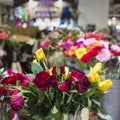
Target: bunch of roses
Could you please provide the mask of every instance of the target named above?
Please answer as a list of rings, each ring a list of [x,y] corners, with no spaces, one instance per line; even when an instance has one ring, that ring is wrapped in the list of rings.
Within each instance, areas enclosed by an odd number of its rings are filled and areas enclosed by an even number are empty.
[[[3,100],[0,106],[1,107],[4,103],[9,105],[10,103],[12,113],[16,113],[17,112],[23,107],[24,103],[24,98],[22,94],[22,88],[25,88],[29,86],[29,83],[31,78],[26,75],[22,73],[23,74],[19,73],[16,73],[11,70],[7,70],[3,76],[1,74],[0,81],[0,95],[2,95],[4,99]],[[7,110],[9,108],[6,108],[6,112]]]
[[[6,40],[8,38],[8,34],[5,32],[0,32],[0,40]]]
[[[75,70],[69,71],[69,68],[61,66],[57,66],[53,67],[49,70],[48,68],[38,73],[33,81],[35,85],[40,89],[38,90],[44,91],[50,88],[51,87],[55,89],[59,89],[63,92],[70,92],[72,90],[77,90],[78,93],[82,93],[87,91],[91,86],[91,83],[95,82],[99,82],[98,83],[97,89],[104,91],[108,90],[112,85],[112,84],[111,80],[105,80],[101,79],[100,75],[99,74],[102,68],[102,64],[101,63],[97,63],[94,67],[90,69],[90,72],[87,77],[86,74],[84,72],[77,70]],[[36,65],[38,61],[43,61],[45,60],[45,56],[43,51],[41,48],[37,50],[35,54],[37,59],[35,59],[36,63]]]
[[[104,39],[104,35],[100,33],[89,33],[84,36],[81,36],[80,39],[79,39],[75,41],[71,41],[63,42],[62,45],[64,54],[69,57],[73,57],[78,59],[82,62],[84,63],[88,63],[94,58],[99,61],[101,62],[105,62],[111,59],[112,58],[113,58],[120,55],[120,47],[117,45],[111,43],[105,40]]]

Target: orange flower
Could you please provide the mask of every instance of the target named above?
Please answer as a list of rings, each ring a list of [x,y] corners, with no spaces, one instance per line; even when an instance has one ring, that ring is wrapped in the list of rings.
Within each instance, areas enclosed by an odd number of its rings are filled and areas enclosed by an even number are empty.
[[[87,51],[89,51],[94,48],[94,47],[99,46],[101,45],[99,41],[95,41],[92,45],[86,47]]]
[[[70,55],[68,56],[71,56],[75,54],[75,51],[79,48],[76,46],[72,46],[70,49],[68,54]]]

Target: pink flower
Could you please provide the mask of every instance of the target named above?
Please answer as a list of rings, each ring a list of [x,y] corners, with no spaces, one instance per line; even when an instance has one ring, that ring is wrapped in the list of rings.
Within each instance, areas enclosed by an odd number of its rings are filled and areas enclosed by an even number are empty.
[[[109,50],[105,48],[103,48],[96,57],[96,59],[100,61],[101,62],[105,62],[109,60],[110,60],[111,56],[111,54]]]
[[[13,96],[10,100],[10,104],[13,111],[17,112],[22,108],[24,104],[24,100],[23,97],[19,96],[15,95],[17,96]]]
[[[115,55],[115,56],[119,56],[120,54],[120,47],[117,45],[110,45],[110,49],[111,53]]]
[[[6,40],[8,38],[8,34],[4,32],[1,32],[0,35],[0,39],[2,40]]]
[[[45,71],[41,71],[43,72],[38,73],[33,81],[36,86],[42,91],[44,91],[50,87],[50,81],[51,83],[50,79],[51,81],[49,73]]]
[[[84,41],[84,45],[88,46],[93,44],[96,40],[95,38],[89,38]]]
[[[40,41],[40,46],[41,48],[45,48],[50,47],[48,46],[52,44],[53,43],[49,40],[45,40],[41,42]]]

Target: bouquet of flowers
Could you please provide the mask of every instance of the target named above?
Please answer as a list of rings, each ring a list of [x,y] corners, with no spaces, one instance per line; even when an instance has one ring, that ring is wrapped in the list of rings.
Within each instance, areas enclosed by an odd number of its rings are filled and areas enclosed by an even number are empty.
[[[102,63],[98,62],[95,66],[91,67],[88,75],[87,75],[82,71],[78,70],[74,70],[70,71],[68,67],[60,66],[54,66],[51,68],[48,67],[47,61],[44,53],[42,49],[40,47],[35,53],[35,58],[32,63],[31,65],[31,69],[32,73],[27,75],[18,73],[15,73],[9,70],[6,72],[1,71],[1,84],[0,89],[1,101],[0,108],[5,111],[4,114],[2,110],[0,117],[6,117],[5,113],[6,113],[11,110],[12,115],[11,119],[15,117],[16,115],[20,117],[18,118],[29,120],[39,120],[37,119],[46,120],[66,120],[70,119],[68,115],[72,115],[73,117],[72,119],[76,120],[76,119],[78,115],[78,119],[84,120],[88,120],[89,118],[90,112],[94,113],[98,118],[100,117],[105,119],[105,118],[110,120],[110,116],[106,114],[101,105],[101,99],[102,97],[108,89],[112,86],[112,82],[110,79],[106,79],[103,73],[104,73],[102,69]]]
[[[89,68],[89,64],[96,62],[104,62],[104,63],[110,60],[119,56],[120,54],[120,46],[116,44],[114,44],[105,39],[104,35],[101,33],[96,32],[94,33],[88,32],[87,34],[83,35],[80,36],[80,38],[74,41],[67,41],[62,43],[63,52],[65,55],[65,56],[73,58],[72,60],[77,60],[77,63],[81,63],[78,65],[84,65],[85,67],[88,66]]]

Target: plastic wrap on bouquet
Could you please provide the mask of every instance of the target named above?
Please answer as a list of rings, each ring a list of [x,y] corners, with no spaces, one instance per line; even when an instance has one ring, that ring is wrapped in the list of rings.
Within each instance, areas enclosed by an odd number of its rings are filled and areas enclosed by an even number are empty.
[[[15,72],[22,73],[22,69],[20,63],[18,62],[12,62],[11,67],[12,71]]]
[[[102,103],[105,110],[112,116],[113,120],[119,120],[120,118],[120,94],[119,96],[120,92],[120,80],[113,80],[113,85],[109,92],[104,95]]]

